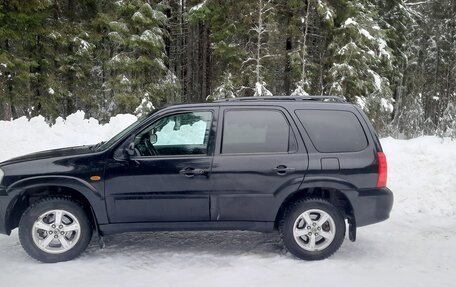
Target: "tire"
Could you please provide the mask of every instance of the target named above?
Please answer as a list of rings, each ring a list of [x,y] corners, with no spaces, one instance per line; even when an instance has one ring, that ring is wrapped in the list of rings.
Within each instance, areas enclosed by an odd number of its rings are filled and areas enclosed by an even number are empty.
[[[321,260],[329,257],[335,253],[340,247],[344,240],[346,228],[344,218],[340,211],[333,205],[327,201],[322,199],[312,199],[300,200],[290,205],[285,211],[279,227],[285,246],[292,254],[301,259],[306,260]]]
[[[33,258],[45,263],[51,263],[67,261],[71,260],[77,257],[87,248],[92,236],[92,228],[88,218],[82,206],[70,199],[57,197],[50,197],[38,201],[29,207],[22,216],[19,225],[19,237],[21,244],[26,252]],[[60,225],[56,225],[60,220]]]

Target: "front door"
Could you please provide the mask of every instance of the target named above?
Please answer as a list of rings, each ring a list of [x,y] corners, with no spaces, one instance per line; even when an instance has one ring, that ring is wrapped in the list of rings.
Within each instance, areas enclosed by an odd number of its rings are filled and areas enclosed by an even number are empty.
[[[215,110],[206,110],[193,109],[182,112],[172,112],[164,115],[134,136],[134,145],[135,155],[126,161],[110,160],[107,165],[105,191],[109,218],[111,223],[183,221],[206,221],[210,220],[209,209],[209,197],[210,185],[209,181],[211,170],[213,146],[213,138],[215,134]]]

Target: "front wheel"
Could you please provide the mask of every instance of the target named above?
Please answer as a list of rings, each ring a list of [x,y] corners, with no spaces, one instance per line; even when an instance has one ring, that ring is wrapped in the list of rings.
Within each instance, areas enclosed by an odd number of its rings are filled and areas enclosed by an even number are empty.
[[[343,242],[345,235],[345,224],[343,216],[337,208],[329,202],[322,199],[308,199],[298,201],[291,205],[285,212],[280,225],[280,230],[286,247],[291,253],[300,258],[306,260],[322,260],[332,255],[339,249]]]
[[[65,198],[47,198],[37,202],[28,208],[24,213],[19,224],[19,236],[21,244],[27,253],[32,257],[42,262],[49,263],[68,261],[78,256],[85,250],[91,239],[92,233],[92,229],[90,223],[84,210],[78,203]]]

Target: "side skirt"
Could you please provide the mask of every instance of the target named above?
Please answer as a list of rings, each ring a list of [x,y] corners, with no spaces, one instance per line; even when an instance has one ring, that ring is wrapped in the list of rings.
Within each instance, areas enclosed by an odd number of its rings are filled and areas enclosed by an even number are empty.
[[[225,230],[231,230],[254,231],[268,233],[274,231],[274,222],[264,222],[242,221],[221,221],[215,222],[175,222],[131,223],[127,223],[109,224],[99,225],[99,229],[103,235],[107,235],[119,233],[130,232],[164,231],[202,231]]]

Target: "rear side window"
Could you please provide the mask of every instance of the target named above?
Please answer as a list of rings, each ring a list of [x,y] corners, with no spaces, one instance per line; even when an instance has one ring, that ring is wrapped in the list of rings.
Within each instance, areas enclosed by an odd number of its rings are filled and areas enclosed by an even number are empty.
[[[295,144],[294,136],[291,136],[289,124],[281,112],[272,110],[227,110],[224,115],[224,122],[222,144],[222,153],[227,154],[258,153],[267,153],[288,152],[291,139],[293,139]]]
[[[296,110],[295,112],[301,122],[309,135],[316,149],[321,152],[353,152],[360,151],[366,148],[368,144],[365,133],[357,117],[352,112],[331,110]]]

